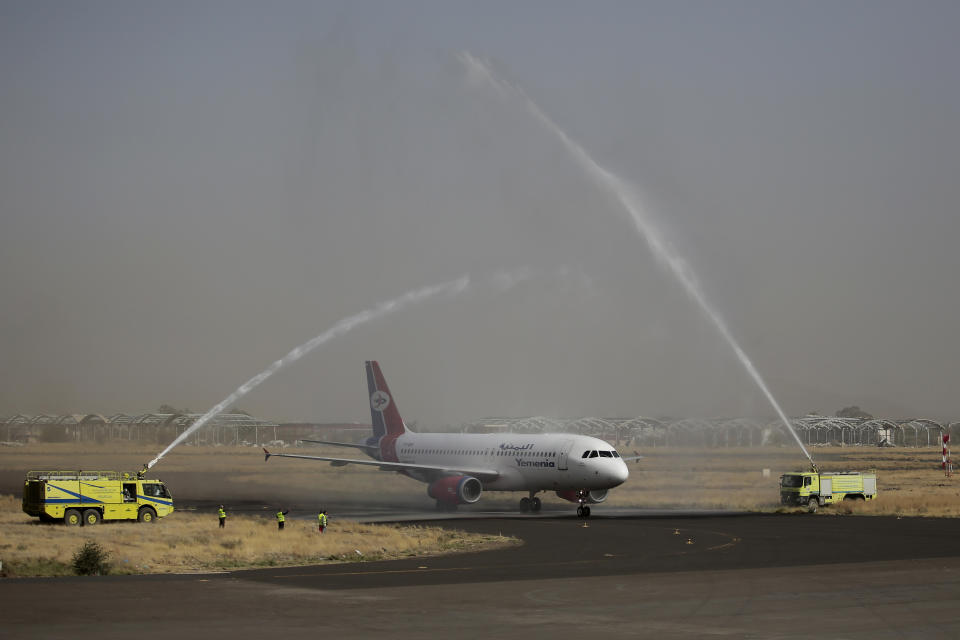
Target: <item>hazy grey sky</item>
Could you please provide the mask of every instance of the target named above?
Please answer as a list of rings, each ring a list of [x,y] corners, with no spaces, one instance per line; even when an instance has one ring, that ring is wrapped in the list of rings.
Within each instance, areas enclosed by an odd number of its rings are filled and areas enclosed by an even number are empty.
[[[639,187],[789,414],[858,404],[875,413],[960,419],[957,386],[960,250],[960,90],[958,86],[960,3],[870,2],[452,3],[0,2],[0,413],[147,411],[164,402],[205,411],[266,365],[346,316],[415,287],[503,267],[570,268],[586,277],[565,281],[547,277],[508,292],[434,301],[358,329],[272,378],[239,404],[251,412],[280,419],[368,420],[363,360],[380,359],[405,419],[435,425],[493,415],[771,415],[765,401],[707,321],[654,261],[628,221],[520,107],[470,85],[455,55],[463,49],[488,59],[607,167]]]

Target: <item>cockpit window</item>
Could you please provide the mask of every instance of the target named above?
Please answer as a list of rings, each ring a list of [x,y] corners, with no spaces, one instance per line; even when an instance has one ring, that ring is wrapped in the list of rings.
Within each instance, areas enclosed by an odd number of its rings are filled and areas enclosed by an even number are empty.
[[[599,453],[600,457],[604,457],[611,458],[613,457],[611,451],[607,451],[601,450]]]
[[[589,457],[590,451],[584,451],[581,457],[584,458],[585,458]]]
[[[595,451],[591,451],[589,456],[590,458],[594,458],[598,457],[598,452],[594,450]]]
[[[620,456],[618,452],[614,450],[612,453],[614,458],[620,458]]]

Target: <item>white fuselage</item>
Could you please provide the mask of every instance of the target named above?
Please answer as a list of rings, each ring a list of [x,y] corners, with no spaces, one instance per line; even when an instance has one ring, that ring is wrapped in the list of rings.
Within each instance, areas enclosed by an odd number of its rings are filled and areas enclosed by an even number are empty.
[[[437,466],[448,466],[452,469],[466,469],[489,470],[497,473],[497,479],[482,481],[484,490],[499,491],[531,491],[544,490],[557,491],[610,489],[625,482],[629,474],[625,463],[608,443],[594,437],[566,434],[435,434],[407,432],[397,437],[396,444],[397,462]],[[407,474],[423,481],[429,481],[428,477],[415,471]],[[600,452],[608,454],[589,457],[590,452]]]

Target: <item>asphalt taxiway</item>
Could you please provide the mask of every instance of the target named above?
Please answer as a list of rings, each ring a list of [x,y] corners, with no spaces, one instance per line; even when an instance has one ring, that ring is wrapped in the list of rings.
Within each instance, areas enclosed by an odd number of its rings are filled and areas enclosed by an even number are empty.
[[[495,551],[393,561],[245,571],[224,574],[0,580],[1,638],[219,637],[258,638],[306,634],[342,637],[422,638],[440,636],[517,638],[554,637],[585,633],[614,637],[688,638],[723,637],[806,638],[960,637],[960,552],[954,546],[960,535],[960,520],[786,515],[599,516],[586,521],[567,516],[527,518],[474,518],[445,521],[459,529],[519,537],[524,544]]]

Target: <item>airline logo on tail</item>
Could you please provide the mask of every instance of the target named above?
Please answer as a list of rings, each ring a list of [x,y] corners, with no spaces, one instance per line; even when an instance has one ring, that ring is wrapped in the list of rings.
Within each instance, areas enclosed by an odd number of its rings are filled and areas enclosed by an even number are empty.
[[[383,412],[390,404],[390,396],[385,392],[381,390],[376,390],[370,397],[371,408],[376,411]]]
[[[393,403],[390,392],[377,361],[367,361],[366,370],[373,428],[373,436],[369,443],[380,447],[380,460],[397,462],[396,445],[396,440],[407,431],[395,403]]]

